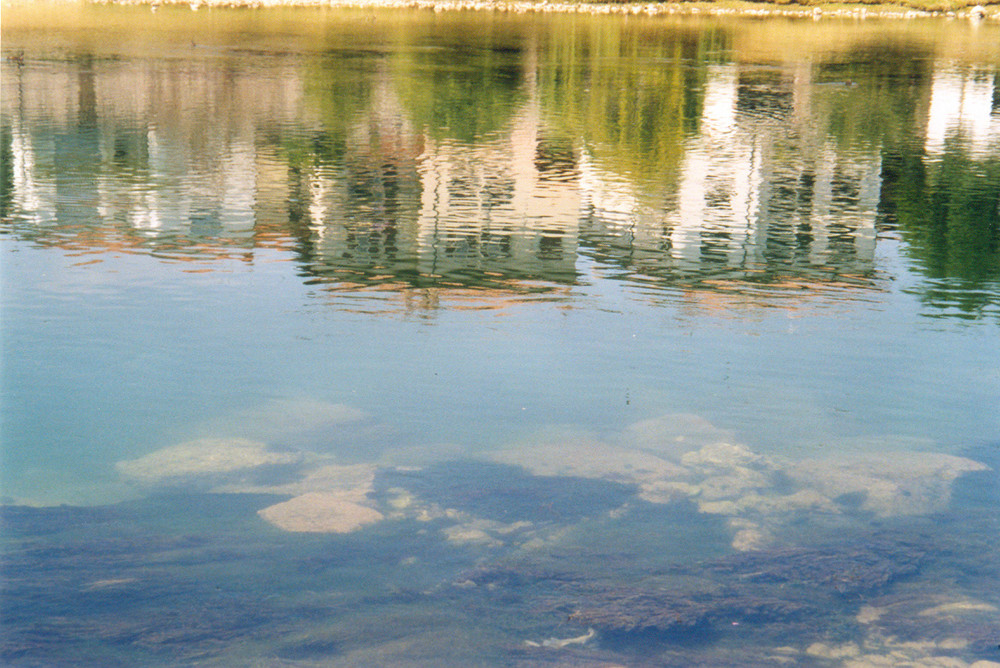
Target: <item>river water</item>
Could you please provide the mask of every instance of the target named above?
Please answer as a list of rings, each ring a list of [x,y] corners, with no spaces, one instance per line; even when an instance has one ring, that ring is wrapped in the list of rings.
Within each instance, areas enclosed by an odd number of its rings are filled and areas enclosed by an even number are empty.
[[[961,665],[1000,660],[1000,561],[995,553],[1000,455],[1000,29],[995,22],[654,18],[344,10],[210,10],[11,5],[3,10],[0,265],[2,281],[2,649],[5,665],[434,666]]]

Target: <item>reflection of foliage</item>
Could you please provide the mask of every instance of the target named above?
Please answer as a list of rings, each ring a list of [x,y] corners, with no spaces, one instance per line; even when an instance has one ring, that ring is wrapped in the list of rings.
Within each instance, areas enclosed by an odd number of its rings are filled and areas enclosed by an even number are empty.
[[[919,288],[923,301],[953,313],[978,314],[998,307],[995,288],[982,289],[1000,279],[1000,156],[977,160],[969,156],[962,136],[951,136],[941,157],[924,156],[921,139],[913,138],[914,129],[922,127],[932,76],[932,59],[918,49],[872,48],[853,54],[849,60],[822,65],[816,72],[813,117],[825,127],[826,135],[843,148],[883,146],[880,212],[884,223],[898,228],[917,269],[930,279]]]
[[[516,110],[524,103],[524,92],[521,85],[523,68],[520,59],[520,50],[497,44],[486,43],[464,48],[446,48],[423,50],[410,49],[392,60],[399,95],[415,126],[426,130],[430,136],[468,142],[505,129]]]
[[[352,58],[348,53],[335,53],[324,58],[313,61],[304,77],[304,94],[310,106],[318,115],[324,131],[309,138],[306,144],[285,147],[300,157],[309,155],[323,162],[341,158],[344,153],[344,143],[349,127],[371,109],[373,83],[377,76],[377,59],[363,52]]]
[[[727,36],[718,30],[690,31],[673,29],[668,32],[631,29],[627,23],[582,21],[553,32],[545,48],[544,63],[539,74],[543,108],[559,110],[548,123],[571,136],[580,136],[591,148],[595,157],[614,171],[659,180],[677,172],[685,137],[697,131],[703,97],[703,87],[712,53],[724,49]]]
[[[896,212],[897,222],[913,253],[931,277],[953,277],[974,280],[996,278],[1000,269],[1000,219],[1000,158],[977,162],[951,147],[939,162],[925,164],[919,160],[903,158]]]
[[[12,135],[8,126],[4,123],[0,128],[0,221],[5,221],[8,217],[13,195],[13,155],[11,149]]]
[[[883,208],[897,224],[910,254],[931,282],[924,290],[924,300],[940,306],[957,307],[965,313],[980,313],[987,309],[996,309],[996,287],[1000,277],[1000,157],[992,156],[986,159],[975,159],[968,156],[959,143],[957,137],[952,137],[939,161],[932,161],[912,153],[887,155],[884,164]],[[948,286],[959,284],[961,289]]]
[[[918,100],[925,96],[930,83],[932,59],[924,52],[912,49],[872,47],[852,54],[849,59],[818,65],[814,78],[813,115],[824,127],[828,136],[842,146],[875,146],[900,143],[908,137],[915,126],[915,115]]]
[[[385,56],[367,51],[341,51],[330,53],[313,67],[305,81],[305,92],[312,108],[319,116],[320,127],[282,135],[282,147],[289,168],[288,179],[290,194],[288,202],[289,222],[305,255],[317,255],[312,226],[334,226],[352,257],[366,256],[364,249],[379,246],[392,255],[397,227],[414,219],[419,196],[414,160],[414,142],[394,104]]]

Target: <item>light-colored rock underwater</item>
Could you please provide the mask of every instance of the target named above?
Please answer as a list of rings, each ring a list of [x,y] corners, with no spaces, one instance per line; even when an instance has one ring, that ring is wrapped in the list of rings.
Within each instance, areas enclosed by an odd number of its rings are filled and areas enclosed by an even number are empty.
[[[115,467],[120,473],[144,483],[160,483],[205,476],[222,475],[250,470],[271,465],[293,464],[301,461],[301,455],[297,453],[271,451],[265,443],[239,438],[205,438],[186,442],[164,448],[135,459],[118,462]]]
[[[731,547],[737,551],[759,550],[782,542],[789,524],[821,524],[826,517],[861,527],[871,518],[925,516],[947,508],[953,482],[964,474],[988,469],[978,461],[943,453],[890,450],[849,453],[830,457],[793,459],[761,455],[702,418],[687,414],[669,414],[637,422],[606,438],[556,427],[487,454],[490,460],[537,477],[542,488],[550,481],[594,480],[634,491],[633,502],[658,504],[691,503],[701,514],[723,518],[731,533]],[[530,519],[513,517],[504,521],[477,516],[475,508],[449,507],[446,501],[421,498],[421,491],[407,488],[406,470],[418,476],[424,467],[399,468],[382,462],[340,463],[335,455],[309,451],[274,450],[266,443],[239,438],[214,437],[177,444],[116,465],[117,471],[138,484],[156,487],[199,483],[216,492],[286,495],[291,498],[260,511],[261,518],[288,531],[345,533],[387,519],[446,520],[452,523],[442,534],[447,541],[496,548],[513,544],[530,549],[550,545],[573,520],[535,525]],[[304,400],[270,405],[243,413],[244,420],[263,415],[254,433],[265,423],[274,438],[314,428],[317,423],[328,430],[360,419],[363,413],[349,407]],[[375,480],[400,471],[400,483],[379,495]],[[631,511],[627,500],[624,505],[605,507],[607,518],[626,518]],[[445,459],[461,460],[452,445],[441,449]],[[282,467],[281,480],[268,480],[268,467]],[[496,489],[497,503],[502,503],[503,488]]]

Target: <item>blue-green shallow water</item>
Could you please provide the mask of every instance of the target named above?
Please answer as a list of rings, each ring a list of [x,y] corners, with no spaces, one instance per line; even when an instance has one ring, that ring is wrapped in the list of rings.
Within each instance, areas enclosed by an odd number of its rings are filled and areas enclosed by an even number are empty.
[[[13,665],[900,665],[961,665],[1000,660],[1000,562],[995,555],[1000,428],[1000,33],[991,22],[769,22],[304,11],[242,11],[4,8],[2,68],[2,416],[3,662]]]

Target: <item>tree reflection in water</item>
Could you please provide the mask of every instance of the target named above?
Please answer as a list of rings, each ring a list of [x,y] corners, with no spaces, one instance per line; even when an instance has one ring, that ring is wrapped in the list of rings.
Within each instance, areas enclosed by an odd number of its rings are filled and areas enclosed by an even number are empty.
[[[999,268],[996,71],[939,61],[920,33],[888,40],[864,32],[844,43],[824,38],[789,55],[781,41],[769,52],[746,47],[749,27],[739,24],[601,21],[579,17],[494,19],[472,41],[468,17],[350,32],[334,21],[324,37],[298,36],[299,51],[271,51],[265,36],[260,50],[175,50],[167,60],[122,61],[97,57],[83,46],[76,57],[56,62],[43,57],[4,63],[2,214],[5,228],[22,238],[74,248],[133,249],[186,260],[253,256],[256,247],[292,249],[307,280],[332,291],[378,289],[382,297],[414,290],[426,294],[413,303],[440,304],[440,296],[478,290],[479,296],[556,294],[582,282],[581,259],[593,259],[602,272],[649,288],[777,294],[796,285],[880,291],[875,240],[898,229],[916,269],[927,276],[919,288],[931,310],[973,317],[996,312]]]

